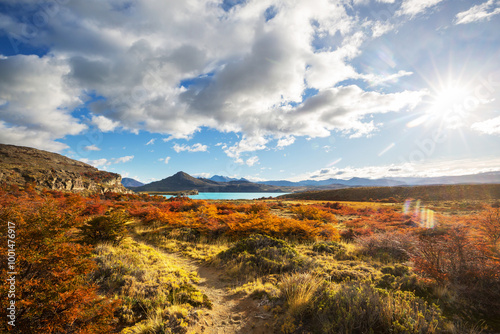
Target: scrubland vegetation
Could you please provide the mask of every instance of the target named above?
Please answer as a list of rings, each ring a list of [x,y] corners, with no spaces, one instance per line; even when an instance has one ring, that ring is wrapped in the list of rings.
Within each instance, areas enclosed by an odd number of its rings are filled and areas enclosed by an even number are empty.
[[[500,207],[492,202],[377,203],[266,201],[208,201],[113,193],[90,197],[51,191],[39,192],[3,187],[0,193],[0,215],[3,230],[7,228],[7,221],[15,221],[17,232],[17,331],[27,333],[195,333],[214,330],[202,325],[206,313],[217,307],[199,283],[200,275],[170,260],[168,253],[218,271],[222,282],[226,282],[228,298],[247,298],[255,301],[266,323],[265,333],[487,333],[500,332]],[[0,243],[5,254],[6,232],[2,230]],[[2,278],[7,274],[6,261],[2,258]],[[1,321],[1,332],[9,331],[6,321]],[[7,286],[2,284],[0,294],[5,297]],[[2,298],[2,308],[6,308],[6,298]],[[246,326],[246,332],[259,329]]]

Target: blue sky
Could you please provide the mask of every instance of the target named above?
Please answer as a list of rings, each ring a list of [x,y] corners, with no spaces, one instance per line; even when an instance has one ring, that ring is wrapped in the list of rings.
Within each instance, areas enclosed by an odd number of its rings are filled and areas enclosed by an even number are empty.
[[[269,0],[180,1],[172,0],[91,0],[83,2],[72,0],[4,0],[0,5],[0,142],[49,150],[145,182],[162,179],[181,170],[197,176],[225,175],[256,180],[286,179],[290,180],[365,177],[456,175],[500,170],[500,0],[345,0],[291,1]]]

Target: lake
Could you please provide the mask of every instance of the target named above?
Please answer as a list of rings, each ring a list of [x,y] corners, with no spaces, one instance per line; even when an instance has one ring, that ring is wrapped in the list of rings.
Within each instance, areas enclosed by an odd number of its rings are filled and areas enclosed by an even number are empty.
[[[189,195],[187,196],[193,199],[214,200],[251,200],[260,198],[265,197],[274,197],[287,194],[288,193],[271,193],[267,192],[249,193],[240,192],[236,193],[228,192],[201,192],[197,195]],[[168,198],[172,197],[172,195],[162,195]]]

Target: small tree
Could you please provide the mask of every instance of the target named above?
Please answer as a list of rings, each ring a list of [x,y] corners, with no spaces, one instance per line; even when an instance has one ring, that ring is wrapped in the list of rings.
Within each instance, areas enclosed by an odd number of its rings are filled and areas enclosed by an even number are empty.
[[[127,219],[127,215],[122,212],[113,212],[113,213],[92,218],[81,227],[79,228],[80,230],[81,241],[85,243],[94,245],[101,242],[111,242],[114,244],[119,244],[126,235],[127,230],[125,226],[125,223]]]

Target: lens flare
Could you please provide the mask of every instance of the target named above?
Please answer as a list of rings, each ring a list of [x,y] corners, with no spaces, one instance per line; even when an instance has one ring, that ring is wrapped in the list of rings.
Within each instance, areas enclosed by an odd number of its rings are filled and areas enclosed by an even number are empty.
[[[421,201],[417,200],[413,209],[412,208],[412,199],[407,199],[403,206],[403,214],[409,214],[413,212],[412,216],[414,221],[419,223],[420,226],[426,228],[430,229],[434,228],[436,224],[434,211],[425,207],[421,205]]]

